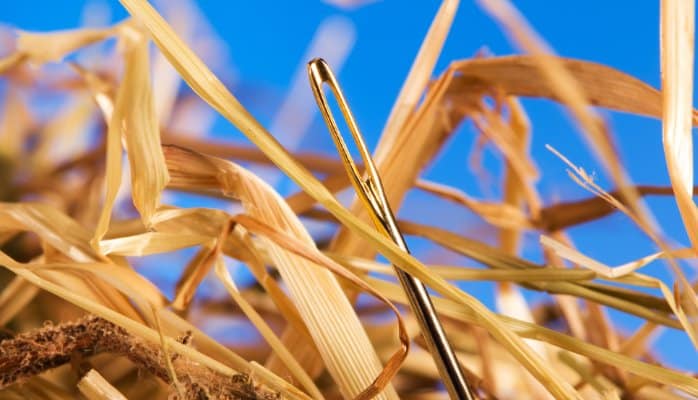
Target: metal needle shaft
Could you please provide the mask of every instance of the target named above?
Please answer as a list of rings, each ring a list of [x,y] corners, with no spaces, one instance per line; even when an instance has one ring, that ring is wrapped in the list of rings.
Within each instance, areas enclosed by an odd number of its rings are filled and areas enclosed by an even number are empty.
[[[404,252],[410,252],[398,227],[387,200],[380,177],[347,103],[329,66],[321,59],[314,59],[308,65],[309,80],[316,100],[358,196],[367,208],[376,227],[385,235],[391,238]],[[395,268],[400,282],[405,291],[412,310],[416,316],[427,345],[434,359],[451,399],[476,400],[467,383],[426,289],[421,281],[398,268]],[[322,84],[327,84],[334,95],[359,151],[365,170],[366,177],[364,178],[353,159],[334,119],[327,100],[322,89]]]

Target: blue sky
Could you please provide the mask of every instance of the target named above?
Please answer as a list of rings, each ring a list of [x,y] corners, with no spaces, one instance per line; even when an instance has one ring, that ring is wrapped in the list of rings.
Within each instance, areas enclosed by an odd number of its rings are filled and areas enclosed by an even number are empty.
[[[328,17],[342,16],[352,25],[356,36],[355,44],[338,77],[370,147],[374,144],[439,3],[435,1],[379,1],[354,10],[344,10],[318,1],[228,1],[208,0],[200,2],[201,11],[224,44],[225,51],[217,55],[234,81],[243,103],[250,104],[254,114],[267,125],[280,105],[294,78],[318,25]],[[659,83],[659,3],[646,1],[548,1],[523,0],[515,2],[531,24],[560,55],[603,63],[630,74],[656,87]],[[530,116],[533,127],[532,153],[543,175],[538,187],[546,202],[587,196],[566,175],[564,165],[543,146],[550,144],[588,171],[596,172],[601,185],[609,188],[609,181],[560,106],[541,100],[525,100],[524,105]],[[601,111],[613,130],[624,161],[633,179],[642,184],[668,184],[668,178],[662,152],[661,125],[658,120]],[[49,0],[23,0],[3,5],[0,23],[27,30],[47,30],[71,28],[80,24],[82,11],[89,2],[94,9],[107,10],[111,21],[122,20],[127,14],[116,0],[62,0],[60,6]],[[577,246],[586,253],[612,266],[649,254],[655,249],[623,216],[612,216],[596,223],[575,228],[570,231]],[[475,4],[463,0],[436,70],[443,71],[451,61],[470,57],[484,47],[497,56],[516,52],[497,25]],[[475,134],[467,124],[450,143],[448,149],[427,173],[429,178],[454,185],[474,196],[495,199],[499,196],[497,163],[491,151],[484,161],[496,180],[483,190],[468,167],[467,158]],[[656,343],[663,358],[679,368],[698,370],[696,354],[684,334],[666,329]],[[673,199],[652,198],[647,201],[668,237],[682,244],[688,244]],[[443,226],[467,234],[491,235],[477,219],[440,202],[434,216]],[[309,135],[302,144],[303,148],[335,153],[320,119],[316,117]],[[402,216],[413,217],[414,211],[432,207],[434,199],[415,192],[410,195]],[[240,142],[245,140],[231,125],[219,118],[214,121],[213,129],[217,137]],[[488,305],[493,305],[493,286],[486,283],[464,286]],[[613,318],[628,332],[639,325],[637,319],[612,311]],[[662,264],[648,267],[647,273],[666,279],[670,276]],[[418,255],[429,252],[419,240],[411,240]],[[536,293],[525,293],[533,302],[541,297]],[[527,235],[527,243],[536,243],[536,235]],[[539,258],[535,252],[525,252],[526,257]],[[688,269],[688,279],[695,278],[694,269]]]

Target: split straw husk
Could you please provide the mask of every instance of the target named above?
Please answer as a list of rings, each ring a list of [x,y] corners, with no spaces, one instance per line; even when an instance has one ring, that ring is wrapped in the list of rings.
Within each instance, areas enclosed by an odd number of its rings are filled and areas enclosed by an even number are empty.
[[[330,372],[344,395],[353,398],[369,387],[383,369],[378,358],[355,313],[334,275],[283,249],[276,243],[263,238],[262,242],[288,287],[293,300]],[[294,237],[307,246],[314,246],[314,242],[297,217],[279,195],[267,184],[251,173],[236,165],[219,159],[188,153],[173,148],[167,153],[170,167],[177,171],[176,178],[183,176],[197,177],[204,182],[210,182],[212,178],[218,181],[221,190],[229,196],[240,199],[244,208],[250,216],[264,221],[281,232]],[[379,387],[383,392],[380,398],[392,398],[396,395],[391,386]],[[386,373],[390,376],[395,373],[394,365]]]
[[[99,247],[99,242],[107,231],[111,217],[112,208],[121,184],[121,144],[123,136],[130,165],[134,205],[141,215],[144,225],[149,226],[151,217],[160,203],[160,196],[169,179],[160,144],[160,133],[150,81],[150,67],[148,51],[148,38],[134,27],[121,36],[126,49],[124,54],[125,70],[122,82],[116,95],[112,112],[103,109],[109,127],[107,135],[107,153],[106,194],[105,201],[92,243],[94,247]]]

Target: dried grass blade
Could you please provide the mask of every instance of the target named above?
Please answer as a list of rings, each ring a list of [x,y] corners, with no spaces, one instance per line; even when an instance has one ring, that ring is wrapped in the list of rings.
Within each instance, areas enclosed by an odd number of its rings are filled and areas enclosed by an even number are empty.
[[[130,165],[133,202],[140,214],[145,226],[150,227],[150,219],[159,205],[162,190],[166,187],[169,177],[161,146],[158,122],[150,79],[150,66],[148,50],[148,41],[145,36],[141,36],[126,55],[127,71],[122,82],[124,89],[123,96],[128,102],[128,111],[124,118],[124,132],[126,140],[128,157]]]
[[[301,214],[313,208],[317,202],[316,199],[304,191],[301,190],[285,198],[286,201],[294,212],[298,214]],[[322,184],[332,193],[337,193],[345,189],[351,185],[349,178],[345,171],[341,171],[341,172],[331,175],[322,180]]]
[[[538,176],[536,169],[534,174],[524,175],[518,165],[522,163],[534,164],[529,156],[530,128],[530,123],[521,105],[515,97],[507,97],[506,102],[510,109],[511,116],[509,122],[504,122],[502,117],[496,112],[488,118],[496,136],[505,136],[499,140],[494,140],[498,145],[505,156],[505,175],[503,185],[503,195],[502,204],[521,212],[527,196],[530,213],[534,218],[538,215],[540,208],[540,198],[532,184]],[[499,284],[496,299],[497,309],[505,315],[530,322],[534,321],[532,312],[518,287],[506,282]],[[499,246],[503,252],[513,255],[517,255],[519,251],[522,229],[526,224],[519,224],[518,227],[499,229]],[[542,343],[529,341],[527,343],[546,360],[548,355],[545,347]],[[538,396],[547,397],[535,382],[530,382],[530,376],[525,374],[525,381]],[[508,153],[504,148],[509,148]]]
[[[161,193],[170,179],[164,161],[156,112],[151,89],[147,38],[140,32],[131,28],[123,37],[126,48],[124,56],[125,66],[124,75],[113,105],[105,98],[104,89],[88,75],[83,74],[91,86],[108,122],[107,141],[106,182],[106,191],[103,208],[91,243],[93,247],[99,248],[99,242],[107,232],[111,218],[111,214],[121,183],[121,137],[125,138],[130,166],[133,203],[141,215],[144,225],[149,226],[151,218],[160,203]]]
[[[558,102],[565,102],[564,98],[540,70],[538,56],[534,55],[511,55],[483,58],[474,58],[456,62],[451,66],[459,74],[454,76],[448,90],[449,94],[472,92],[474,94],[491,93],[494,89],[505,95],[525,97],[545,98]],[[662,94],[656,89],[634,77],[611,67],[593,62],[550,55],[546,55],[562,65],[582,89],[588,101],[592,105],[619,111],[657,118],[662,118]]]
[[[210,270],[213,265],[215,253],[213,243],[203,246],[189,262],[185,268],[176,285],[175,292],[175,296],[172,302],[172,307],[177,310],[187,310],[193,299],[196,290],[198,286],[203,280]]]
[[[208,139],[204,140],[182,134],[165,132],[163,136],[163,141],[173,145],[186,148],[201,153],[221,158],[245,161],[267,165],[274,165],[273,161],[269,159],[263,151],[255,147],[232,144],[221,140]],[[319,173],[333,175],[343,174],[346,175],[343,165],[338,159],[318,153],[295,152],[291,154],[295,160],[308,169]]]
[[[444,0],[434,18],[408,74],[387,120],[380,137],[380,141],[376,149],[375,154],[377,165],[380,165],[380,161],[386,152],[394,147],[395,138],[401,133],[410,115],[416,107],[426,88],[451,26],[459,4],[459,0]]]
[[[580,269],[538,268],[529,270],[515,269],[502,269],[494,270],[478,268],[472,268],[461,266],[437,265],[426,265],[430,270],[447,280],[464,281],[509,281],[513,282],[544,281],[565,281],[592,280],[597,277],[597,273]],[[388,275],[395,275],[394,269],[390,265],[363,258],[345,256],[329,253],[325,253],[330,258],[351,269],[357,269],[367,272],[373,272]]]
[[[5,57],[0,58],[0,75],[1,75],[15,67],[25,61],[27,58],[26,54],[19,52],[15,52]]]
[[[112,287],[117,289],[132,298],[138,300],[141,305],[148,304],[164,307],[167,302],[164,296],[156,286],[129,267],[123,266],[117,264],[95,263],[17,263],[28,270],[40,272],[49,271],[78,271],[94,275],[106,282]],[[0,254],[3,258],[7,257],[4,253],[0,252]]]
[[[9,89],[5,97],[2,115],[0,117],[0,140],[3,144],[0,148],[0,158],[7,158],[10,160],[18,160],[24,151],[23,146],[26,136],[29,132],[31,121],[31,117],[28,109],[17,90]],[[2,194],[4,190],[0,188],[0,198],[4,198]],[[0,72],[2,67],[0,65]]]
[[[89,233],[72,219],[55,209],[45,204],[35,203],[0,203],[0,229],[11,229],[31,231],[36,233],[48,244],[72,259],[81,262],[89,262],[101,258],[86,244],[89,240]]]
[[[494,226],[507,229],[512,229],[516,231],[532,227],[528,217],[524,212],[516,207],[506,203],[495,203],[479,201],[470,197],[465,193],[459,189],[438,183],[420,179],[415,185],[415,187],[464,206]]]
[[[128,111],[125,85],[121,84],[117,92],[114,103],[103,93],[95,90],[94,95],[101,109],[107,124],[105,175],[105,195],[99,218],[90,244],[95,249],[99,249],[99,243],[108,230],[111,219],[111,214],[122,182],[122,151],[121,140],[124,116]],[[90,79],[86,81],[92,84],[93,89],[100,89],[95,86],[96,80]],[[129,74],[131,70],[127,65],[124,75]]]
[[[691,124],[692,116],[694,52],[694,17],[695,6],[693,0],[663,0],[661,4],[661,58],[663,109],[663,136],[664,150],[670,179],[687,234],[694,248],[698,249],[698,211],[692,197],[694,180],[693,173],[693,145]]]
[[[37,287],[20,277],[15,277],[6,285],[0,294],[0,326],[4,326],[18,314],[35,296],[40,291]]]
[[[165,361],[165,367],[167,374],[180,398],[185,398],[183,387],[179,380],[173,365],[165,335],[162,325],[158,310],[160,309],[154,305],[151,305],[151,309],[154,323],[156,329],[159,337],[159,342],[162,355]]]
[[[219,257],[215,264],[215,270],[216,274],[226,288],[229,294],[260,333],[280,359],[284,362],[288,370],[300,383],[314,399],[322,399],[323,397],[320,391],[302,367],[268,325],[252,306],[246,301],[237,288],[232,278],[222,262],[222,258]]]
[[[43,33],[20,32],[17,41],[17,51],[27,57],[30,62],[40,65],[45,63],[61,61],[66,55],[81,48],[106,39],[116,34],[120,30],[120,25],[101,29],[93,29],[87,28],[72,30]]]
[[[137,235],[102,240],[99,245],[100,251],[105,255],[112,254],[126,256],[141,256],[168,252],[199,245],[204,244],[211,241],[211,237],[202,235],[196,235],[171,232],[148,232]]]
[[[682,298],[677,293],[672,292],[660,279],[648,277],[640,274],[633,274],[632,278],[636,283],[643,283],[648,286],[660,289],[667,303],[681,323],[694,346],[698,349],[698,337],[695,331],[695,322],[690,309],[688,315],[683,306],[686,300]],[[557,254],[597,273],[618,276],[630,273],[636,267],[636,263],[630,263],[618,270],[603,264],[598,261],[587,256],[576,250],[548,238],[541,238],[542,242],[547,246],[555,250]]]
[[[618,267],[610,267],[605,265],[550,237],[545,235],[540,235],[540,244],[551,249],[558,255],[579,265],[583,265],[593,271],[602,276],[609,278],[617,278],[633,272],[647,263],[659,257],[662,253],[658,253],[638,262],[627,263]]]

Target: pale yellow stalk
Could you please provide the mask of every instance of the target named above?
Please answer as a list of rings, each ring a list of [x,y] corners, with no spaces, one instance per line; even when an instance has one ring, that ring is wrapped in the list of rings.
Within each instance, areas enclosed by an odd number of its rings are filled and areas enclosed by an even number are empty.
[[[78,383],[77,386],[83,396],[84,396],[89,400],[127,400],[122,393],[115,388],[100,374],[95,369],[91,369]]]
[[[661,62],[663,105],[663,141],[667,167],[675,196],[687,234],[694,248],[698,250],[698,210],[693,200],[694,169],[693,156],[692,123],[693,80],[694,54],[695,6],[693,0],[662,0],[661,5]]]

